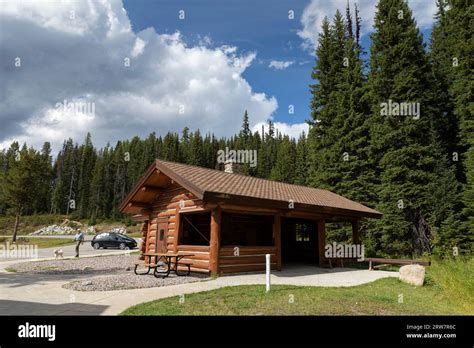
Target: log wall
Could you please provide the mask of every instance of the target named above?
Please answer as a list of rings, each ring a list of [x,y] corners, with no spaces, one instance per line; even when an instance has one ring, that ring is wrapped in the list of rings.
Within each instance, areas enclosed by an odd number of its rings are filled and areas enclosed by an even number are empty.
[[[179,217],[180,212],[193,211],[201,209],[202,205],[202,201],[198,199],[192,194],[181,187],[177,186],[172,186],[166,189],[152,205],[152,212],[149,225],[149,229],[145,244],[146,245],[145,252],[156,252],[156,247],[158,223],[167,223],[167,236],[166,241],[168,253],[194,254],[192,257],[182,259],[181,262],[191,264],[191,270],[197,272],[209,272],[209,246],[192,246],[178,245]],[[180,206],[180,201],[184,202]]]
[[[265,271],[265,254],[271,254],[271,270],[281,270],[281,214],[267,211],[261,213],[275,216],[274,225],[274,240],[275,246],[221,246],[218,239],[214,238],[214,244],[207,246],[185,245],[179,245],[179,224],[180,214],[187,212],[211,211],[211,235],[214,225],[214,234],[220,236],[220,214],[221,208],[217,205],[204,204],[191,193],[179,186],[172,185],[162,193],[152,205],[152,210],[147,227],[141,230],[145,233],[142,252],[156,252],[157,231],[159,223],[167,223],[167,228],[166,248],[168,253],[192,254],[194,255],[181,260],[181,262],[191,264],[191,271],[209,273],[214,267],[216,273],[229,273]],[[320,258],[325,239],[324,228],[325,221],[321,219],[318,223],[319,250],[315,250],[315,254],[319,252]],[[253,209],[245,206],[234,206],[223,210],[233,212],[236,210],[250,214],[254,213]],[[216,262],[211,262],[211,254],[216,254]],[[235,247],[239,247],[237,256]],[[180,200],[183,202],[180,207]]]
[[[220,272],[223,273],[246,272],[259,271],[265,271],[266,263],[266,254],[271,254],[271,270],[278,270],[278,262],[277,258],[278,252],[277,248],[273,246],[224,246],[220,248],[219,255]]]

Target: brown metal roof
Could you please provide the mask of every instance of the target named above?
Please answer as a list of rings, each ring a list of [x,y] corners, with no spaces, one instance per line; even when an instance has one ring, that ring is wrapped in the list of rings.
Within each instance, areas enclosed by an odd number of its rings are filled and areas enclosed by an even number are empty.
[[[282,207],[288,206],[288,202],[293,201],[296,211],[298,207],[305,207],[314,211],[338,213],[345,215],[353,215],[379,218],[383,215],[375,210],[326,190],[315,188],[278,182],[244,175],[227,173],[222,171],[160,160],[156,160],[154,169],[158,169],[165,175],[184,187],[201,199],[235,199],[239,198],[246,199],[254,199],[260,205],[266,205],[265,203],[275,202],[280,203]],[[133,197],[133,192],[139,190],[140,182],[125,200],[121,207],[124,207]],[[151,175],[150,167],[146,175]]]

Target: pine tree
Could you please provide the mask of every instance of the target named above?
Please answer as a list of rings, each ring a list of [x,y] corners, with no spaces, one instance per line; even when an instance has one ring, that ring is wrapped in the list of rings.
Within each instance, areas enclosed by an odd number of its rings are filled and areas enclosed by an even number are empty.
[[[431,251],[434,226],[429,223],[433,220],[433,207],[428,204],[433,192],[429,192],[430,184],[440,175],[450,172],[437,162],[436,155],[442,153],[433,125],[439,116],[433,102],[433,91],[431,87],[431,71],[422,41],[422,36],[417,28],[410,9],[404,0],[379,0],[374,23],[375,31],[371,36],[372,41],[369,80],[370,101],[372,106],[371,121],[371,137],[370,156],[374,161],[380,180],[377,190],[379,204],[377,208],[385,214],[377,225],[377,231],[373,235],[378,241],[377,249],[389,255],[418,254]],[[412,106],[420,105],[420,114],[404,115],[389,107],[389,103],[413,103]]]
[[[310,150],[309,160],[310,164],[309,181],[310,185],[331,190],[335,189],[336,184],[339,180],[336,168],[340,164],[342,152],[337,140],[342,136],[341,130],[344,122],[343,116],[338,114],[338,102],[337,94],[339,84],[343,81],[345,56],[346,36],[346,25],[340,12],[337,10],[332,26],[325,17],[322,26],[322,30],[319,36],[318,45],[316,52],[317,61],[312,73],[312,77],[317,83],[310,86],[312,97],[310,108],[312,117],[308,139]]]
[[[464,188],[463,201],[464,207],[462,212],[464,217],[463,228],[466,232],[465,234],[460,233],[458,228],[458,237],[465,236],[457,245],[461,246],[464,250],[466,254],[474,251],[474,204],[474,140],[466,154],[465,166],[466,172],[466,183]]]
[[[295,174],[295,148],[294,143],[290,140],[288,136],[284,136],[280,144],[279,145],[275,163],[271,170],[270,179],[273,180],[289,183],[293,183]]]
[[[42,147],[41,152],[38,159],[39,163],[39,171],[40,175],[38,178],[38,187],[36,197],[35,195],[34,211],[38,213],[51,211],[51,197],[52,189],[54,181],[54,174],[52,165],[51,146],[49,142],[45,142]]]
[[[239,134],[239,137],[241,141],[243,149],[247,149],[248,146],[250,141],[250,138],[252,134],[250,129],[249,118],[247,110],[245,110],[243,118],[243,122],[241,130]]]
[[[108,147],[103,148],[105,149],[99,151],[97,160],[96,160],[92,174],[92,178],[90,188],[91,189],[90,194],[89,200],[90,208],[90,222],[93,226],[95,224],[98,217],[105,217],[105,213],[102,209],[105,203],[105,176],[104,159],[107,155]]]
[[[366,116],[370,111],[366,96],[366,79],[363,73],[364,64],[361,58],[361,48],[357,43],[353,34],[351,14],[348,7],[346,13],[346,39],[344,47],[344,67],[341,78],[335,89],[333,97],[336,101],[334,108],[337,112],[336,119],[341,121],[337,126],[340,132],[338,137],[333,144],[333,151],[338,155],[331,165],[333,183],[332,187],[335,192],[354,200],[370,206],[376,202],[376,196],[374,195],[375,173],[367,150],[370,143],[370,129],[369,122]],[[360,32],[360,18],[355,21],[355,33]]]
[[[75,209],[75,203],[77,188],[78,162],[79,164],[78,149],[71,138],[64,142],[62,150],[59,153],[55,165],[55,169],[56,177],[54,185],[54,189],[52,198],[53,212],[58,213],[69,213],[70,209]]]
[[[78,213],[81,218],[86,218],[89,214],[89,210],[90,192],[91,194],[90,185],[91,181],[96,158],[95,150],[91,140],[91,135],[88,133],[85,140],[83,145],[81,147],[81,159],[79,168],[78,173],[78,181],[79,179],[78,188]]]
[[[174,133],[168,132],[165,136],[163,140],[163,146],[162,157],[164,160],[173,161],[179,161],[180,157],[180,151],[179,138],[178,134]]]
[[[190,141],[190,156],[187,162],[185,163],[198,166],[203,166],[204,164],[203,144],[203,140],[200,132],[199,129],[197,130],[191,134]]]
[[[457,47],[457,37],[456,32],[452,26],[446,13],[447,9],[447,4],[446,0],[438,0],[437,22],[434,26],[432,32],[430,46],[431,46],[430,57],[434,77],[433,82],[437,97],[435,101],[437,102],[437,108],[443,115],[435,126],[443,149],[447,153],[450,158],[459,159],[459,154],[462,156],[466,149],[460,146],[459,131],[460,122],[457,118],[454,109],[452,90],[450,88],[454,79],[456,67],[453,66],[453,48]],[[455,161],[457,176],[458,180],[465,182],[465,177],[463,171],[462,161]]]
[[[447,246],[455,246],[467,252],[472,248],[474,236],[474,227],[473,216],[474,208],[473,167],[472,163],[474,140],[474,123],[472,97],[474,82],[470,79],[474,66],[474,41],[471,22],[474,14],[474,4],[461,0],[438,0],[437,22],[434,26],[431,39],[431,57],[438,93],[439,108],[445,114],[445,122],[439,124],[441,141],[445,144],[448,155],[456,167],[456,177],[464,186],[464,193],[462,197],[463,208],[459,218],[463,221],[460,225],[456,222],[453,227],[443,222],[440,239]]]
[[[296,147],[295,171],[295,176],[294,183],[301,185],[307,185],[308,175],[308,151],[307,140],[305,132],[303,131],[298,140]]]
[[[180,152],[179,150],[180,156],[180,160],[184,163],[190,163],[191,157],[192,156],[191,151],[191,144],[189,128],[188,127],[184,127],[182,132],[181,139],[180,144],[179,142]]]
[[[36,194],[40,183],[41,169],[40,155],[34,149],[28,149],[25,144],[22,149],[16,152],[9,162],[9,166],[2,183],[2,195],[1,200],[9,206],[15,216],[15,220],[12,237],[12,242],[16,243],[17,234],[21,216],[33,212]]]

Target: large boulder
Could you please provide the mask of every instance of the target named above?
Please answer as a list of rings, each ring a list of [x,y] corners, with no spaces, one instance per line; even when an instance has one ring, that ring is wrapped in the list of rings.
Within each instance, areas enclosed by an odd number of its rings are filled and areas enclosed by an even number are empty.
[[[425,274],[425,269],[423,266],[416,264],[412,264],[414,265],[406,265],[401,267],[399,271],[400,276],[399,279],[404,282],[412,285],[419,286],[423,286]]]

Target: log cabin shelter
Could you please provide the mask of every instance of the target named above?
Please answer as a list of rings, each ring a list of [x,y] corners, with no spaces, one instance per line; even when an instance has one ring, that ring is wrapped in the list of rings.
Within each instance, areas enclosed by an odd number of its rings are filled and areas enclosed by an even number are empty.
[[[359,243],[359,220],[366,218],[379,218],[383,215],[375,210],[326,190],[274,181],[233,173],[233,163],[226,163],[226,171],[217,170],[160,160],[155,160],[120,205],[121,213],[133,215],[134,220],[143,221],[142,232],[141,259],[145,252],[181,253],[194,255],[182,260],[190,264],[192,271],[220,274],[227,273],[264,271],[265,267],[265,254],[271,254],[271,269],[280,270],[287,264],[297,261],[325,265],[326,223],[342,222],[352,224],[353,243]]]

